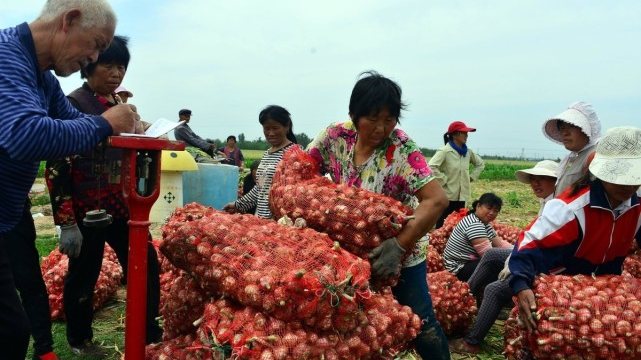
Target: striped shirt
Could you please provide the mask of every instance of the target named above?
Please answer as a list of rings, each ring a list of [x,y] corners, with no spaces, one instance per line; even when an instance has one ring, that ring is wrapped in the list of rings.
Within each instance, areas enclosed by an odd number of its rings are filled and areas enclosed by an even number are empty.
[[[0,30],[0,110],[0,190],[0,234],[11,230],[19,220],[30,189],[37,175],[40,161],[81,152],[90,149],[107,136],[112,134],[111,125],[101,116],[88,116],[73,108],[66,98],[55,76],[49,70],[41,73],[32,36],[27,22],[15,27]]]
[[[272,153],[266,151],[261,158],[259,167],[256,172],[256,184],[249,193],[245,194],[242,198],[238,199],[235,204],[236,208],[244,212],[256,206],[255,215],[261,218],[271,219],[272,215],[269,204],[269,195],[273,178],[276,171],[276,167],[283,157],[285,151],[291,147],[300,145],[290,143],[290,144]]]
[[[470,213],[461,220],[456,226],[452,232],[447,242],[443,255],[444,264],[446,269],[455,274],[467,263],[473,260],[482,257],[477,253],[471,241],[482,238],[486,238],[490,241],[498,235],[490,224],[483,224],[479,218],[474,213]]]

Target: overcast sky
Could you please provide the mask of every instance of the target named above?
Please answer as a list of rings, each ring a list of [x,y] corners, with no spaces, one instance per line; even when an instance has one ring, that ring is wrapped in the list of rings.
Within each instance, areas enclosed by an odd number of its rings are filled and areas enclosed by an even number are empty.
[[[443,145],[442,136],[451,121],[462,120],[479,131],[469,134],[468,146],[480,153],[552,158],[563,156],[567,151],[543,137],[541,127],[544,121],[565,109],[573,100],[592,102],[604,129],[624,125],[641,125],[641,1],[621,1],[463,1],[441,0],[377,1],[355,0],[295,1],[115,0],[111,3],[119,18],[116,34],[129,36],[132,59],[123,84],[135,94],[130,102],[136,104],[144,119],[151,121],[161,118],[177,120],[179,108],[189,108],[194,112],[190,126],[203,137],[218,138],[244,133],[248,140],[264,137],[257,119],[260,110],[271,103],[286,107],[292,114],[295,132],[313,137],[329,123],[347,119],[349,97],[359,72],[372,69],[398,82],[409,107],[402,117],[402,127],[421,147],[436,148]],[[35,19],[45,0],[3,1],[0,5],[0,26],[7,27]],[[82,84],[78,73],[60,81],[66,93]]]

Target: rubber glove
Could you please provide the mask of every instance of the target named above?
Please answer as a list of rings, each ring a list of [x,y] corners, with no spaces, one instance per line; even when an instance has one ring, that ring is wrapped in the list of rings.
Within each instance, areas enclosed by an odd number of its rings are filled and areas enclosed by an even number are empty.
[[[500,272],[498,275],[498,279],[500,280],[504,280],[511,275],[511,273],[509,269],[509,261],[511,256],[512,255],[508,256],[505,262],[504,267]]]
[[[399,275],[401,266],[401,260],[406,250],[402,247],[400,245],[395,237],[392,237],[382,242],[379,246],[372,250],[369,256],[372,265],[371,268],[371,273],[373,278],[382,278],[395,277]]]
[[[74,225],[62,226],[61,229],[59,247],[61,253],[66,254],[69,258],[74,258],[78,257],[81,249],[83,238],[82,234],[78,228],[77,224],[72,224]]]

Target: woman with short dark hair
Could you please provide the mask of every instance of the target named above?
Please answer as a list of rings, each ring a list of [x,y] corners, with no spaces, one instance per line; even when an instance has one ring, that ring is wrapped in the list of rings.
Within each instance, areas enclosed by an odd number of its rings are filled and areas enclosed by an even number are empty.
[[[414,341],[418,353],[424,359],[450,359],[447,340],[440,325],[436,320],[426,280],[426,255],[427,233],[447,205],[447,198],[415,142],[409,138],[405,132],[397,127],[401,112],[405,107],[400,86],[393,81],[375,72],[364,72],[353,88],[349,105],[350,121],[332,124],[319,134],[308,146],[309,153],[319,164],[322,171],[328,173],[334,182],[358,187],[391,197],[413,208],[415,218],[409,221],[397,236],[385,240],[370,253],[373,279],[383,280],[400,276],[398,283],[391,291],[400,304],[409,306],[422,320],[421,332]]]

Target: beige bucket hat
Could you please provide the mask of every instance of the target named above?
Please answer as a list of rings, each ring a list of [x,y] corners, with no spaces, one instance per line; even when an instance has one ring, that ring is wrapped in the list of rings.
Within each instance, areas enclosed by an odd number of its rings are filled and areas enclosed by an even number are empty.
[[[641,185],[641,128],[630,126],[610,128],[597,144],[595,156],[589,166],[590,172],[599,179],[611,183],[621,185]]]

